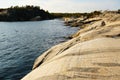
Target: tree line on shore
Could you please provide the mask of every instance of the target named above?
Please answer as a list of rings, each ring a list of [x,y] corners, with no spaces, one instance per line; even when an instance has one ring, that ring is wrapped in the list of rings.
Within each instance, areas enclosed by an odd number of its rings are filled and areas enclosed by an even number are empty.
[[[49,13],[49,12],[42,9],[38,6],[36,6],[30,5],[32,6],[28,5],[26,6],[21,6],[23,7],[15,6],[16,7],[11,6],[10,8],[2,9],[1,7],[0,12],[0,21],[31,21],[35,20],[33,21],[39,20],[43,20],[56,18],[69,17],[73,17],[75,18],[78,17],[76,18],[81,17],[91,18],[96,16],[102,14],[102,11],[96,11],[89,13]],[[120,9],[117,11],[115,12],[120,13]]]
[[[89,18],[91,17],[95,17],[94,16],[102,14],[102,12],[100,11],[93,11],[95,12],[87,13],[52,13],[52,15],[54,15],[56,17],[80,17],[85,16]]]
[[[52,19],[53,17],[49,12],[42,9],[41,10],[39,6],[32,6],[26,5],[28,6],[17,7],[19,6],[12,7],[5,9],[0,9],[0,21],[26,21],[35,20],[39,20]]]
[[[74,17],[74,18],[78,18],[78,17],[86,17],[86,18],[92,18],[96,16],[101,15],[103,13],[102,11],[94,11],[89,13],[50,13],[55,16],[54,17],[56,17],[56,18],[61,18],[61,17]],[[108,11],[106,10],[106,12],[115,12],[115,13],[119,13],[120,14],[120,9],[118,9],[118,11]],[[105,12],[105,11],[104,12]]]

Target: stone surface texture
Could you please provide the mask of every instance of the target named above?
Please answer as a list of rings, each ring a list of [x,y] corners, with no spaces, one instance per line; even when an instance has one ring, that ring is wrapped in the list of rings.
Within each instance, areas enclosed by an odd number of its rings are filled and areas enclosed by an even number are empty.
[[[92,21],[86,26],[78,31],[78,32],[72,35],[72,39],[66,42],[61,43],[55,46],[54,46],[47,51],[45,52],[35,60],[35,62],[33,66],[33,70],[24,77],[23,76],[22,80],[120,80],[120,14],[114,13],[105,13],[105,14],[85,21],[85,22]]]

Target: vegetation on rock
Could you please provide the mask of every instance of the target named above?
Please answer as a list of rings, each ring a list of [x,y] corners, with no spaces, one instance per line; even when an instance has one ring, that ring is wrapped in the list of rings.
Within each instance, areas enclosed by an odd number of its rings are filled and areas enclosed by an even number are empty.
[[[83,17],[81,16],[91,18],[97,16],[95,15],[99,15],[103,13],[100,11],[93,11],[95,12],[87,13],[52,13],[53,16],[54,14],[54,16],[59,18],[60,17],[72,17],[76,18],[79,17]]]

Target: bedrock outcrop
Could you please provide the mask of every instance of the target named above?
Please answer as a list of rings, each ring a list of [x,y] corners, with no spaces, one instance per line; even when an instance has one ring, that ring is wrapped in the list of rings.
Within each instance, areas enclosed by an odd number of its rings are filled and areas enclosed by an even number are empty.
[[[86,22],[92,20],[90,21],[94,21],[87,24],[86,24],[84,28],[81,29],[76,33],[72,35],[72,39],[66,42],[61,43],[55,46],[54,46],[47,51],[45,52],[36,59],[34,64],[33,66],[33,70],[24,77],[23,76],[22,80],[120,80],[120,14],[114,13],[106,13],[106,14],[99,16],[96,18],[92,18],[88,20],[86,20]],[[95,20],[98,19],[100,20]]]

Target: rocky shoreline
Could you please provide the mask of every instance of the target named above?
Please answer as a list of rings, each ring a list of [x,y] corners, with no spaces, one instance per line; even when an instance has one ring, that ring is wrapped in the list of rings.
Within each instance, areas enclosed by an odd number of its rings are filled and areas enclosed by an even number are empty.
[[[55,46],[54,46],[47,51],[45,52],[35,60],[35,62],[33,66],[33,70],[29,73],[23,78],[20,80],[119,80],[120,78],[120,14],[115,12],[105,12],[97,17],[85,19],[81,18],[77,18],[73,19],[69,18],[65,19],[65,23],[67,23],[67,25],[74,26],[73,24],[78,27],[80,26],[81,29],[79,31],[72,35],[71,36],[72,39],[66,42],[61,43]]]

